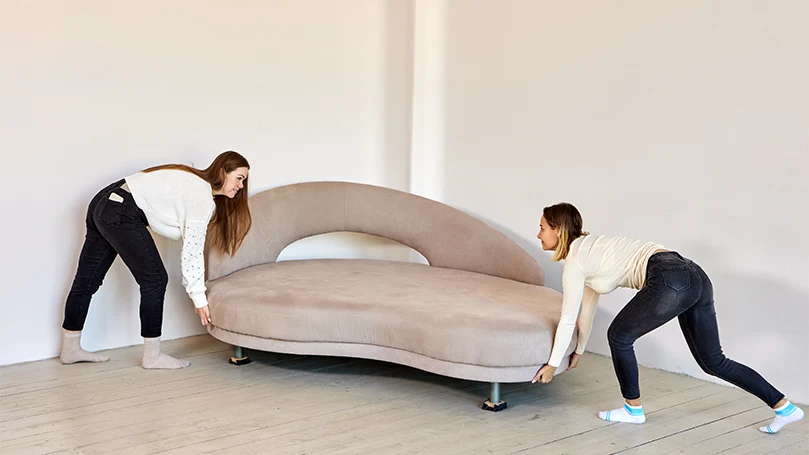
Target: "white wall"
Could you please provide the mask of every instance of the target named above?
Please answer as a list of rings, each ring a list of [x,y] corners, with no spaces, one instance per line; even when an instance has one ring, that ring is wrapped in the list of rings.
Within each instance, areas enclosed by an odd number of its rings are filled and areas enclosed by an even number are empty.
[[[346,180],[406,188],[408,183],[410,73],[409,68],[411,9],[409,2],[345,1],[241,1],[237,8],[226,2],[171,1],[115,2],[92,0],[69,2],[55,1],[0,2],[0,124],[2,239],[0,365],[57,356],[64,301],[74,275],[84,233],[83,222],[87,204],[100,187],[145,167],[166,162],[192,163],[203,168],[221,151],[232,149],[243,153],[251,163],[251,192],[288,183],[309,180]],[[85,348],[96,350],[140,343],[137,286],[121,260],[117,260],[91,305],[84,338]],[[178,242],[155,238],[170,276],[164,322],[164,340],[203,332],[180,283]],[[314,248],[323,256],[351,256],[366,248],[382,256],[408,256],[388,243],[335,235],[325,249],[315,241],[291,247],[284,258],[310,255]]]
[[[582,211],[586,230],[658,241],[700,263],[714,282],[721,339],[727,355],[754,368],[792,398],[809,403],[809,175],[809,43],[806,1],[700,1],[566,2],[519,0],[497,2],[452,0],[446,25],[445,142],[444,201],[479,216],[508,233],[544,263],[549,285],[560,290],[561,264],[550,264],[535,238],[542,207],[562,201],[572,202]],[[706,378],[693,361],[675,321],[637,342],[636,350],[641,364]],[[602,299],[588,350],[608,355],[606,331],[611,319],[635,293],[621,289]]]

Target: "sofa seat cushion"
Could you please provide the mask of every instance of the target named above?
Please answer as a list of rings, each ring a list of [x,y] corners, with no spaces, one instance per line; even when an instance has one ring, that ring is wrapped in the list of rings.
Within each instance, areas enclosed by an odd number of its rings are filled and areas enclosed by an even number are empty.
[[[207,283],[212,325],[231,332],[284,341],[357,343],[395,348],[445,361],[492,367],[542,366],[548,360],[561,310],[561,294],[553,289],[477,273],[434,267],[423,264],[375,260],[337,259],[318,259],[271,263],[247,268]],[[566,352],[573,352],[575,336]]]

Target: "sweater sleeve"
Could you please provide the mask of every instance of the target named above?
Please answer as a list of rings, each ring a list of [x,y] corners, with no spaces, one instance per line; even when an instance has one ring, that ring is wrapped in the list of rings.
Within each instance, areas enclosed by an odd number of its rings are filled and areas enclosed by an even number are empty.
[[[599,294],[586,285],[583,290],[582,309],[577,321],[578,335],[577,347],[575,352],[580,355],[584,353],[586,345],[590,335],[599,297]]]
[[[187,208],[186,220],[182,229],[182,240],[181,269],[183,284],[196,309],[209,305],[205,294],[206,288],[204,280],[205,274],[204,253],[205,239],[209,222],[213,214],[215,206],[211,200],[210,205],[204,204],[193,204]]]
[[[561,317],[557,327],[552,350],[548,364],[554,367],[559,367],[572,338],[581,304],[585,285],[586,274],[580,265],[575,259],[569,258],[566,262],[563,272],[562,280],[563,294],[563,300]]]

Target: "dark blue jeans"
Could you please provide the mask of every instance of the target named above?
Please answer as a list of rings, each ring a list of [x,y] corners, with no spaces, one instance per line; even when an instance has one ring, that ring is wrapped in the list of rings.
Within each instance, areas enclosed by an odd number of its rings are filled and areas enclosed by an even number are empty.
[[[161,336],[164,300],[168,276],[153,239],[146,228],[148,224],[145,214],[136,204],[131,194],[122,187],[124,180],[120,180],[101,190],[90,202],[86,218],[86,236],[80,255],[76,274],[66,302],[63,328],[72,331],[83,330],[91,298],[101,285],[116,256],[120,256],[133,275],[140,288],[140,304],[141,336],[148,338]]]
[[[647,265],[646,284],[615,318],[608,330],[608,338],[615,370],[624,399],[638,399],[640,395],[638,376],[638,368],[633,346],[635,340],[677,317],[683,334],[692,354],[700,367],[707,373],[722,379],[756,396],[771,407],[785,397],[755,371],[724,356],[720,343],[711,282],[706,274],[697,264],[675,252],[660,252],[652,255]]]

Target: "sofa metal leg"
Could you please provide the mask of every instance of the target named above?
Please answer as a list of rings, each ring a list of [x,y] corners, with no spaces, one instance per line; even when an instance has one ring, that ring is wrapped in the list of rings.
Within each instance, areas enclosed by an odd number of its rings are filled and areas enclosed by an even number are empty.
[[[243,347],[239,346],[234,346],[235,350],[235,355],[229,359],[229,363],[238,366],[248,364],[252,361],[244,353]]]
[[[490,386],[490,398],[483,403],[482,409],[490,411],[497,412],[503,410],[507,408],[507,403],[500,399],[500,384],[496,382],[492,382]]]

